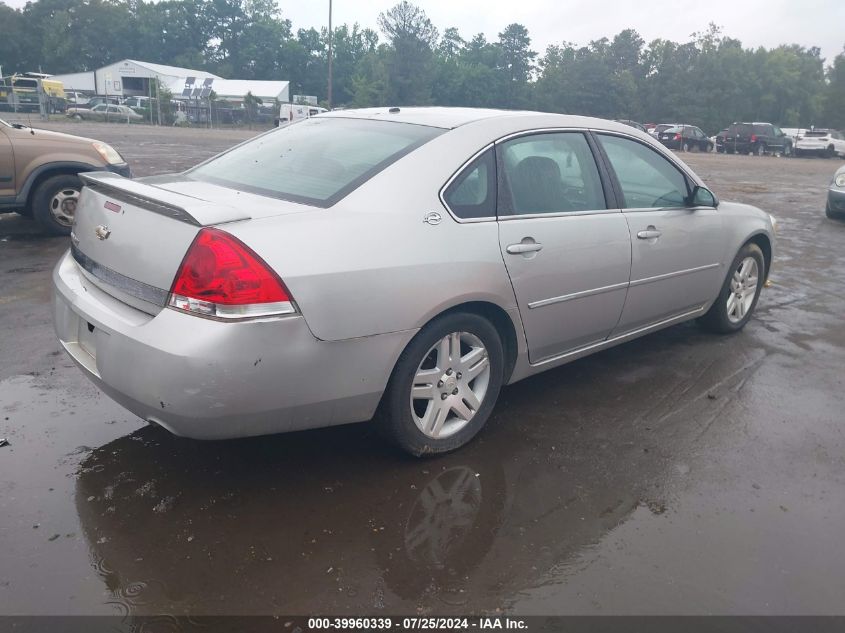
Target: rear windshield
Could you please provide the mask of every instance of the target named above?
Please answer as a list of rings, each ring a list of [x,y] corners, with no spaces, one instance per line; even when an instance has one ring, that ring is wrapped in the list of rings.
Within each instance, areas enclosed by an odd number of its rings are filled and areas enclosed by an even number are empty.
[[[822,137],[830,135],[830,131],[826,130],[814,130],[812,131],[808,131],[805,135],[805,136],[812,137]]]
[[[410,124],[371,120],[317,117],[293,124],[259,137],[197,167],[186,174],[190,178],[271,197],[323,207],[331,206],[379,172],[419,146],[443,133],[444,129]]]

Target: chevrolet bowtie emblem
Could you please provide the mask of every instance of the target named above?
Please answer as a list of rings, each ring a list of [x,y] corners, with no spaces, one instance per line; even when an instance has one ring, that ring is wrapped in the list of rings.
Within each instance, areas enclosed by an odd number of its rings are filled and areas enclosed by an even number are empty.
[[[96,237],[100,240],[106,240],[110,236],[111,232],[107,226],[103,225],[96,226],[95,233]]]

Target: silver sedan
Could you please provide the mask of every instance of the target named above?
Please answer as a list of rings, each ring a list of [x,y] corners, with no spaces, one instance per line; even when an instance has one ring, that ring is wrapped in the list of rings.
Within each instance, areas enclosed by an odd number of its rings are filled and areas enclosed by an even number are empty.
[[[416,455],[450,451],[468,442],[487,421],[503,385],[692,318],[713,332],[736,333],[749,321],[771,266],[775,242],[772,217],[751,206],[719,201],[688,167],[647,134],[620,123],[576,116],[466,109],[392,108],[329,113],[257,137],[186,172],[134,181],[107,173],[86,175],[68,251],[54,270],[55,324],[59,340],[78,365],[101,389],[138,416],[186,437],[213,439],[276,433],[373,419],[400,447]]]

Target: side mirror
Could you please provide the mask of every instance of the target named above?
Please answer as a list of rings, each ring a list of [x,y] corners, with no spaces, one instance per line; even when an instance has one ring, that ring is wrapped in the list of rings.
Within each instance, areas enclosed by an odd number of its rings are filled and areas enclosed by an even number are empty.
[[[696,185],[689,197],[689,206],[696,207],[710,207],[714,208],[718,207],[718,201],[715,195],[711,191],[704,187]]]

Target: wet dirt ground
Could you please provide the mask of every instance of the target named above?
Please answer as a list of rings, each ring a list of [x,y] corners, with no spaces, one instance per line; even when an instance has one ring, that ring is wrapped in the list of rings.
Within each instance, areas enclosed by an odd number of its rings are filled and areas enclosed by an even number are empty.
[[[0,218],[0,433],[11,445],[0,448],[0,614],[454,614],[503,612],[521,614],[845,614],[845,329],[845,223],[824,218],[824,191],[839,161],[693,154],[684,157],[721,197],[759,205],[780,218],[780,241],[771,288],[764,291],[755,317],[742,333],[728,338],[705,334],[693,324],[681,325],[507,387],[486,429],[473,444],[450,456],[424,460],[407,459],[379,441],[367,424],[249,440],[205,443],[176,438],[135,418],[98,392],[61,352],[50,323],[50,270],[68,242],[42,236],[35,224],[13,215]],[[95,136],[114,144],[129,160],[136,175],[156,174],[188,166],[253,134],[248,131],[171,130],[109,125],[55,123],[54,128]]]

